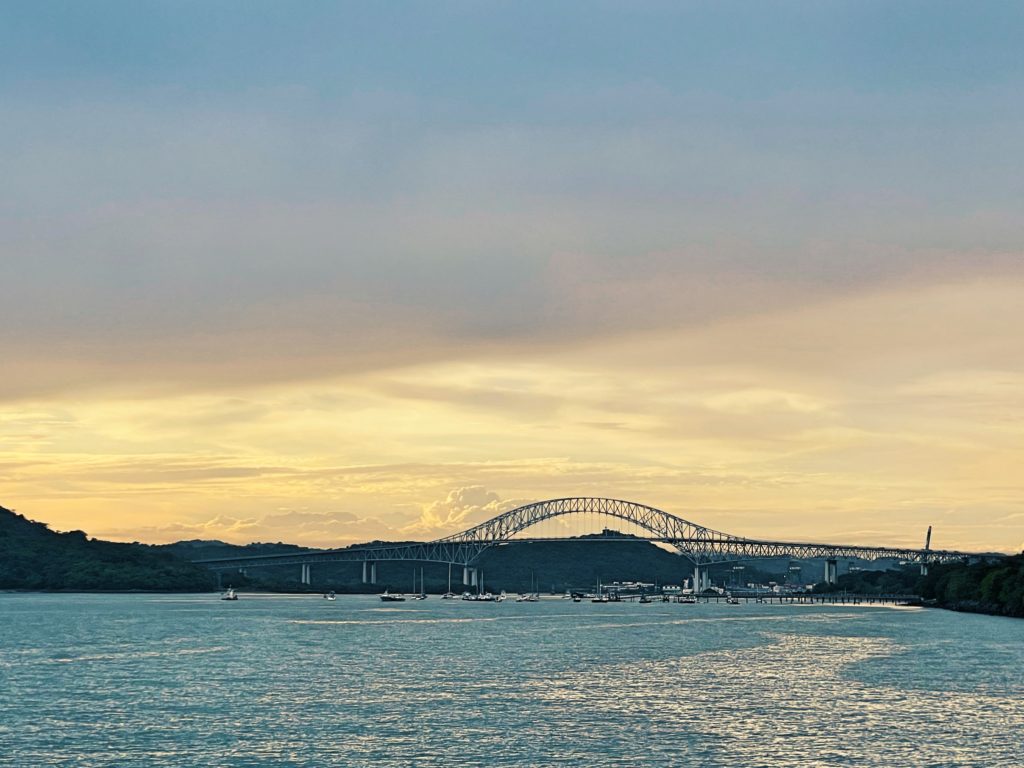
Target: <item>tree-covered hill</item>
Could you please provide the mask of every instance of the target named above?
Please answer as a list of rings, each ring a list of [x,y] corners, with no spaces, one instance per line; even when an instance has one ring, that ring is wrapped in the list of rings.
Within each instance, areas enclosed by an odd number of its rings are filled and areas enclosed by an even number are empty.
[[[955,563],[931,566],[927,576],[921,576],[916,565],[897,570],[851,573],[840,576],[836,585],[818,584],[815,591],[847,591],[857,593],[909,593],[916,594],[942,607],[958,610],[1020,617],[1024,617],[1024,554],[1005,558],[993,558],[973,564]]]
[[[46,524],[33,521],[0,506],[0,589],[75,590],[129,590],[204,591],[215,587],[216,579],[209,571],[169,552],[141,544],[118,543],[89,539],[83,531],[60,533],[50,530]]]

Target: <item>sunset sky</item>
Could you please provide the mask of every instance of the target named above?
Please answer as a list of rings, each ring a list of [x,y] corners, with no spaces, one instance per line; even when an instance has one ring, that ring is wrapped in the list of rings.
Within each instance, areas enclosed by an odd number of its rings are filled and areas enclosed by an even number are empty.
[[[3,4],[0,24],[0,503],[61,530],[82,529],[97,537],[158,542],[189,538],[338,545],[378,538],[435,538],[529,500],[598,494],[646,503],[714,528],[752,537],[872,544],[921,544],[931,523],[936,548],[1014,551],[1024,547],[1024,10],[1020,3],[870,2],[405,2],[41,2]]]

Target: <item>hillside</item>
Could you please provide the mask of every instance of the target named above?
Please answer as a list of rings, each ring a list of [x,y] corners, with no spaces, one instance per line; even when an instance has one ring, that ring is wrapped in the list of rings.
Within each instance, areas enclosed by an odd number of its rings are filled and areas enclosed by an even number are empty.
[[[561,592],[567,589],[592,589],[596,582],[635,581],[664,584],[679,584],[692,573],[692,565],[685,559],[645,541],[600,541],[601,536],[594,535],[589,542],[576,539],[527,543],[511,542],[484,552],[476,564],[483,573],[487,589],[515,592],[532,590]],[[300,585],[300,567],[295,565],[253,568],[243,574],[237,571],[223,573],[223,585],[278,591],[327,591],[358,593],[378,592],[386,587],[396,591],[412,591],[415,578],[418,590],[421,570],[427,592],[445,592],[448,587],[448,566],[442,563],[388,562],[377,563],[377,585],[362,584],[362,563],[318,563],[312,566],[312,585]],[[300,548],[283,544],[253,544],[242,546],[213,541],[187,541],[165,546],[181,556],[194,560],[226,556],[244,557],[265,554],[287,554]],[[750,564],[746,572],[747,578],[782,579],[789,561],[784,561],[775,572],[769,563],[762,564],[763,571]],[[713,577],[722,584],[732,574],[730,564],[713,568]],[[452,590],[463,591],[461,565],[452,568]]]
[[[88,538],[83,531],[60,533],[50,530],[46,524],[33,521],[0,506],[0,589],[67,590],[129,590],[202,591],[215,587],[215,577],[205,570],[169,552],[145,545],[108,542]]]
[[[971,564],[955,563],[931,566],[929,575],[921,576],[917,566],[872,573],[864,572],[841,575],[835,585],[818,584],[814,591],[846,591],[858,593],[894,593],[901,592],[917,594],[941,607],[955,610],[1020,617],[1024,617],[1024,554]]]

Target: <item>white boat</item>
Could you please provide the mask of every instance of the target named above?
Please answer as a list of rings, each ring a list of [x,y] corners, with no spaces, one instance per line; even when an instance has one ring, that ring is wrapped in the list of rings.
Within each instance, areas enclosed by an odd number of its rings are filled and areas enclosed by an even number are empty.
[[[684,604],[696,604],[698,601],[695,595],[690,594],[684,595],[679,598],[678,602]]]
[[[501,602],[505,601],[507,597],[506,593],[503,589],[501,592],[495,599],[496,602]]]
[[[421,567],[420,572],[420,589],[418,593],[416,590],[416,574],[414,569],[413,586],[413,600],[421,601],[427,599],[427,595],[425,592],[423,570]]]
[[[379,595],[381,601],[386,602],[404,602],[406,599],[403,594],[398,594],[390,593],[386,588],[385,592]]]
[[[573,597],[572,593],[568,590],[567,589],[564,595],[563,595],[561,599],[565,600],[569,600],[573,599]]]
[[[452,600],[457,598],[457,595],[451,591],[451,577],[452,565],[453,564],[449,563],[448,570],[448,591],[442,595],[441,599],[446,600]]]
[[[324,594],[324,598],[329,601],[334,601],[336,600],[336,596],[334,591],[330,591],[329,593]]]
[[[226,601],[234,601],[238,600],[237,594],[233,588],[229,587],[221,596],[220,599]]]

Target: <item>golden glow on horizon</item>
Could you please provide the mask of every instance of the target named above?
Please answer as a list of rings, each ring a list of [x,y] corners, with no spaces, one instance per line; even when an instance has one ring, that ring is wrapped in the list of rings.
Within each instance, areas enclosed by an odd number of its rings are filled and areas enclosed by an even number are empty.
[[[62,530],[80,528],[100,537],[157,541],[202,537],[235,541],[282,540],[328,546],[378,538],[440,536],[527,500],[574,494],[608,495],[649,503],[706,525],[742,535],[857,543],[920,544],[927,524],[935,524],[937,548],[1018,550],[1024,541],[1024,514],[1019,473],[1024,463],[1024,342],[1016,329],[1024,327],[1024,282],[980,281],[864,294],[696,327],[671,328],[500,353],[484,348],[414,366],[224,389],[198,381],[187,391],[94,388],[0,403],[0,467],[5,505]]]

